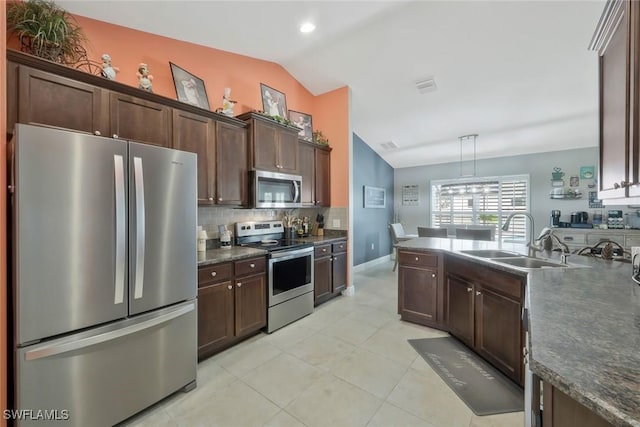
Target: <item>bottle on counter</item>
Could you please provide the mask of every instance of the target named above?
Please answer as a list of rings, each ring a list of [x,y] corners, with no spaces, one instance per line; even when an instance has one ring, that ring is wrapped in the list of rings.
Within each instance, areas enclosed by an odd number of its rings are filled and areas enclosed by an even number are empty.
[[[200,227],[199,227],[197,235],[197,251],[200,252],[205,252],[206,250],[206,241],[208,237],[207,234],[206,230],[204,230]]]

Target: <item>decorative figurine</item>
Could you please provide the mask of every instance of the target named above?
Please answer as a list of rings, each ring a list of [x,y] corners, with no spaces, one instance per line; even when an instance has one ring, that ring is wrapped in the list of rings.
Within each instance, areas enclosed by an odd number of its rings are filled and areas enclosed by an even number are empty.
[[[138,71],[136,74],[139,80],[139,88],[149,92],[153,92],[152,88],[152,84],[153,76],[149,74],[148,66],[144,63],[140,63],[139,66]]]
[[[221,113],[228,116],[232,117],[233,116],[233,112],[234,106],[237,102],[230,99],[231,88],[225,88],[224,93]]]
[[[110,55],[105,53],[101,56],[102,62],[102,71],[101,75],[106,78],[110,80],[116,80],[116,73],[120,71],[118,67],[114,67],[111,63],[111,59]]]

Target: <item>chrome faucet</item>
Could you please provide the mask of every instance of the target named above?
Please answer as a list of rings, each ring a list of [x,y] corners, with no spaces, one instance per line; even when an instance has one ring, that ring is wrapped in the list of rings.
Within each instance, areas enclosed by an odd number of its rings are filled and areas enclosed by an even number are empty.
[[[529,236],[529,240],[527,244],[528,250],[528,256],[535,257],[536,251],[541,251],[543,247],[533,244],[534,226],[534,220],[531,214],[527,212],[517,212],[509,215],[506,220],[502,228],[503,231],[508,231],[511,220],[514,217],[520,215],[524,216],[528,218],[530,223]]]
[[[561,241],[559,237],[554,234],[552,230],[548,230],[539,236],[537,240],[540,242],[543,242],[543,238],[551,238],[551,245],[550,249],[553,249],[554,242],[560,248],[561,252],[561,261],[563,264],[567,264],[567,258],[570,254],[570,251],[568,247],[565,243]],[[541,244],[542,247],[545,244]]]

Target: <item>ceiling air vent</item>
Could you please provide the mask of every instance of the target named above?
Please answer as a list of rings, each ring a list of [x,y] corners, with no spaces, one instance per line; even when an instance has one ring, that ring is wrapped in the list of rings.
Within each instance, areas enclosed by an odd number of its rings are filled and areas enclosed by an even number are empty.
[[[396,149],[399,147],[393,141],[389,141],[387,142],[381,143],[382,148],[386,150],[391,150]]]
[[[435,80],[432,76],[427,78],[416,82],[416,87],[421,95],[426,93],[436,91],[437,87]]]

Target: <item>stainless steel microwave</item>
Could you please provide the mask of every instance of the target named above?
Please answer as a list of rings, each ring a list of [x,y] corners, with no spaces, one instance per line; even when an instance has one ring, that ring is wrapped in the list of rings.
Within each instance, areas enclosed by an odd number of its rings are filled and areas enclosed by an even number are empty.
[[[259,170],[252,170],[250,176],[251,196],[254,208],[296,208],[301,207],[301,193],[300,195],[302,176]]]

